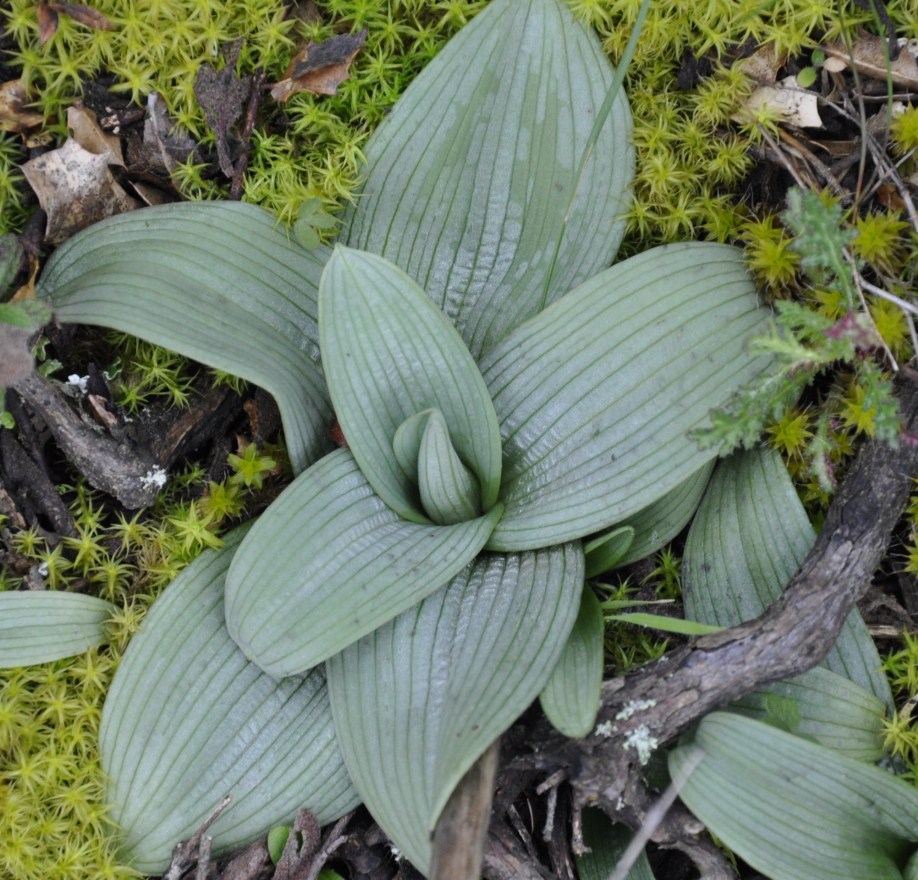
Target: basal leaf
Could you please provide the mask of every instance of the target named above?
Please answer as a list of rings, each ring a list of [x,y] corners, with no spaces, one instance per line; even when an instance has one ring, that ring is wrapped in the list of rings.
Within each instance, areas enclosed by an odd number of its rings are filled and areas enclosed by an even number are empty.
[[[258,384],[273,394],[281,410],[288,449],[295,468],[300,471],[331,447],[326,431],[332,415],[318,362],[317,299],[319,277],[329,252],[327,247],[309,252],[289,241],[273,216],[255,206],[233,202],[191,202],[147,208],[105,220],[70,238],[50,258],[39,282],[38,295],[49,301],[62,322],[95,324],[127,332]]]
[[[555,252],[571,197],[578,164],[614,73],[594,34],[586,32],[557,0],[495,0],[443,48],[411,85],[365,147],[370,172],[361,197],[346,220],[344,238],[350,246],[378,253],[405,269],[454,322],[476,356],[511,329],[611,262],[621,238],[634,153],[630,143],[631,115],[621,91],[589,161],[571,209],[560,252]]]
[[[575,856],[579,880],[608,880],[613,874],[633,835],[630,829],[622,825],[614,825],[600,809],[588,808],[583,811],[582,817],[584,842],[588,848],[587,852]],[[626,880],[656,880],[646,856],[643,852],[628,874]]]
[[[918,790],[885,771],[762,723],[730,713],[713,713],[702,720],[690,745],[682,745],[669,754],[669,770],[674,776],[698,748],[704,755],[680,791],[680,797],[713,834],[756,869],[774,880],[901,880],[901,868],[918,838]]]
[[[229,636],[224,623],[223,588],[228,564],[242,537],[242,530],[228,536],[222,550],[205,553],[182,573],[157,600],[127,650],[106,699],[100,733],[101,763],[109,781],[105,799],[112,805],[111,817],[120,829],[120,859],[145,874],[159,874],[168,866],[174,845],[194,834],[224,795],[232,794],[232,802],[207,832],[213,836],[215,855],[264,835],[273,825],[290,822],[301,807],[308,807],[322,823],[332,821],[359,801],[345,770],[335,737],[322,670],[277,682],[248,661]]]
[[[0,668],[10,668],[48,662],[81,653],[102,643],[106,638],[105,623],[116,609],[111,603],[88,595],[47,590],[37,591],[0,591]]]
[[[738,453],[718,463],[690,529],[684,555],[683,580],[686,615],[694,619],[727,627],[754,619],[776,600],[815,542],[815,533],[778,453],[757,449]],[[889,707],[893,702],[876,647],[858,611],[853,610],[823,665],[877,695]]]
[[[545,715],[556,729],[566,736],[576,738],[588,736],[594,726],[600,703],[604,654],[603,642],[604,630],[603,616],[599,601],[591,588],[585,584],[582,594],[579,613],[561,655],[545,687],[540,694],[540,702]]]
[[[380,825],[419,870],[427,871],[430,854],[429,835],[448,797],[463,774],[541,691],[558,659],[576,617],[583,580],[583,557],[579,545],[567,545],[531,553],[483,556],[442,589],[334,657],[327,664],[335,720],[348,768],[364,801]]]
[[[626,555],[634,540],[636,530],[630,526],[616,526],[616,527],[596,537],[584,541],[583,546],[586,563],[586,578],[593,578],[614,569]]]
[[[338,246],[322,277],[320,288],[320,333],[325,367],[336,414],[355,459],[380,497],[402,517],[424,522],[413,481],[399,463],[392,446],[397,431],[405,420],[425,410],[438,409],[445,419],[452,445],[480,482],[483,508],[488,511],[496,502],[501,470],[500,438],[496,415],[481,374],[458,333],[425,293],[398,268],[377,256]]]
[[[788,732],[814,739],[821,744],[858,759],[871,762],[879,761],[884,755],[882,734],[885,706],[878,697],[846,678],[823,667],[816,667],[792,679],[773,683],[764,691],[750,694],[731,704],[730,709],[760,720],[767,720],[768,712],[767,699],[770,694],[794,701],[797,707],[798,721]]]
[[[481,367],[501,423],[505,459],[500,498],[506,505],[505,514],[488,545],[491,550],[514,550],[546,545],[596,532],[634,515],[688,479],[715,455],[687,438],[688,432],[706,423],[710,410],[723,404],[766,366],[763,358],[752,358],[744,349],[749,336],[763,329],[764,311],[758,306],[754,288],[737,249],[710,242],[661,246],[631,258],[598,275],[507,336],[482,359]]]
[[[499,506],[486,516],[451,526],[412,523],[401,519],[376,495],[347,449],[331,453],[298,477],[257,521],[233,561],[226,584],[226,612],[229,631],[247,655],[273,676],[293,675],[313,667],[443,586],[479,553],[500,514]]]

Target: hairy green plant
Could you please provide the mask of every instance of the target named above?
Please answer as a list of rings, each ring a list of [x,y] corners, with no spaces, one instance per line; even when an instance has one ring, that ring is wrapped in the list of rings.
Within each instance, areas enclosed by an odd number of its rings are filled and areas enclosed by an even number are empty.
[[[460,776],[546,685],[568,641],[584,590],[582,538],[632,520],[648,553],[681,528],[673,513],[707,475],[713,452],[699,450],[686,435],[764,365],[744,352],[745,339],[762,325],[762,312],[738,251],[715,243],[663,246],[607,269],[621,238],[632,159],[628,107],[598,46],[554,0],[496,0],[427,67],[365,148],[370,169],[365,193],[343,219],[342,246],[301,250],[254,207],[215,203],[157,208],[102,223],[62,247],[46,268],[40,287],[62,320],[98,323],[134,333],[265,386],[277,397],[297,478],[242,540],[220,551],[206,570],[225,569],[227,631],[251,660],[273,676],[299,676],[327,662],[332,724],[359,796],[412,862],[427,870],[429,832]],[[102,751],[127,857],[148,871],[164,865],[171,846],[147,830],[158,823],[150,786],[162,791],[164,768],[182,766],[190,779],[214,711],[167,708],[163,724],[178,711],[197,732],[148,760],[134,696],[121,696],[116,684],[104,713]],[[190,834],[213,804],[200,792],[172,792],[168,806]],[[221,849],[251,834],[252,822],[234,829],[234,817],[250,810],[240,796],[211,828]],[[391,781],[421,772],[432,774],[407,797]],[[328,425],[336,417],[348,447],[329,453]],[[135,668],[129,695],[158,685]],[[333,804],[318,793],[308,806],[326,816]],[[119,769],[138,760],[148,769],[127,779]],[[391,653],[410,629],[412,651]],[[286,817],[257,811],[264,828]],[[192,595],[193,576],[171,590]],[[519,36],[511,48],[500,35],[510,30]]]

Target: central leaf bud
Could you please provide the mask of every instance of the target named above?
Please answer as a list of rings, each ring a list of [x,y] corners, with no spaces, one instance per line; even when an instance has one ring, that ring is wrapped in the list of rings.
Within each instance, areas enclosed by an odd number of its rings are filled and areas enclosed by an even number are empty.
[[[426,515],[436,524],[449,525],[473,519],[481,514],[481,492],[479,479],[461,459],[452,442],[446,421],[439,409],[428,409],[409,417],[399,426],[393,439],[393,450],[400,467],[418,489],[421,507]]]

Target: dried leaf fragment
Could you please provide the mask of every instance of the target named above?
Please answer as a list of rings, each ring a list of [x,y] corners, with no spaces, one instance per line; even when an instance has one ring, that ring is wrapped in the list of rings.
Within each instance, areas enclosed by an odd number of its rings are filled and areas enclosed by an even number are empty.
[[[15,133],[20,133],[36,127],[42,124],[44,120],[41,114],[25,108],[29,102],[25,87],[21,80],[11,80],[0,85],[0,131]]]
[[[818,111],[818,100],[817,93],[801,88],[795,76],[789,76],[776,85],[764,85],[756,89],[744,103],[735,118],[742,121],[755,116],[758,111],[764,108],[779,116],[784,122],[799,128],[822,128],[823,124]]]
[[[223,49],[225,63],[223,69],[218,72],[208,63],[199,69],[194,86],[194,94],[204,112],[207,124],[215,134],[218,161],[222,173],[228,177],[233,177],[235,168],[231,155],[231,128],[243,114],[251,86],[251,77],[240,78],[235,75],[234,69],[241,46],[241,37]]]
[[[81,229],[109,216],[138,208],[138,203],[126,193],[114,178],[109,167],[111,160],[110,154],[95,154],[82,147],[71,137],[62,147],[24,163],[22,170],[39,199],[40,205],[47,215],[46,240],[54,244],[59,244]]]
[[[306,46],[295,56],[285,73],[285,77],[271,87],[270,93],[275,100],[285,102],[294,95],[302,91],[324,95],[334,95],[342,82],[347,79],[350,65],[366,41],[368,30],[365,28],[356,34],[335,36],[320,43]]]
[[[887,39],[864,33],[857,38],[850,53],[842,41],[823,47],[826,55],[852,65],[861,74],[883,81],[889,76],[895,85],[918,90],[918,45],[901,37],[898,41],[900,50],[896,60],[889,60],[888,43]]]
[[[49,4],[55,12],[62,13],[89,28],[97,30],[110,30],[114,27],[111,22],[105,15],[94,8],[84,4],[65,2],[54,2]]]
[[[123,166],[124,162],[119,138],[115,135],[104,131],[99,125],[95,113],[78,102],[73,106],[69,107],[67,113],[67,123],[71,136],[76,143],[84,149],[93,154],[106,157],[109,164]]]

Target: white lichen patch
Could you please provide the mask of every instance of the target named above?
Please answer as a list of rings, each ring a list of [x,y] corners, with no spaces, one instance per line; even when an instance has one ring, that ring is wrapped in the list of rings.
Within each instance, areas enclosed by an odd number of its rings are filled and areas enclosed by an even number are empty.
[[[637,753],[639,763],[643,766],[647,763],[659,744],[657,738],[652,735],[647,725],[640,725],[626,737],[624,747],[634,749]]]
[[[652,699],[630,700],[622,710],[617,713],[615,717],[616,720],[627,720],[640,711],[652,708],[656,705],[656,701]]]
[[[141,479],[141,483],[145,488],[154,486],[161,488],[166,484],[168,477],[166,471],[156,465],[155,467],[148,471],[146,475]]]
[[[78,389],[84,396],[87,392],[89,376],[80,376],[77,374],[72,374],[67,377],[67,383],[72,386]]]
[[[594,731],[595,735],[605,738],[609,738],[617,729],[612,723],[611,721],[605,721],[598,724],[597,725]]]

